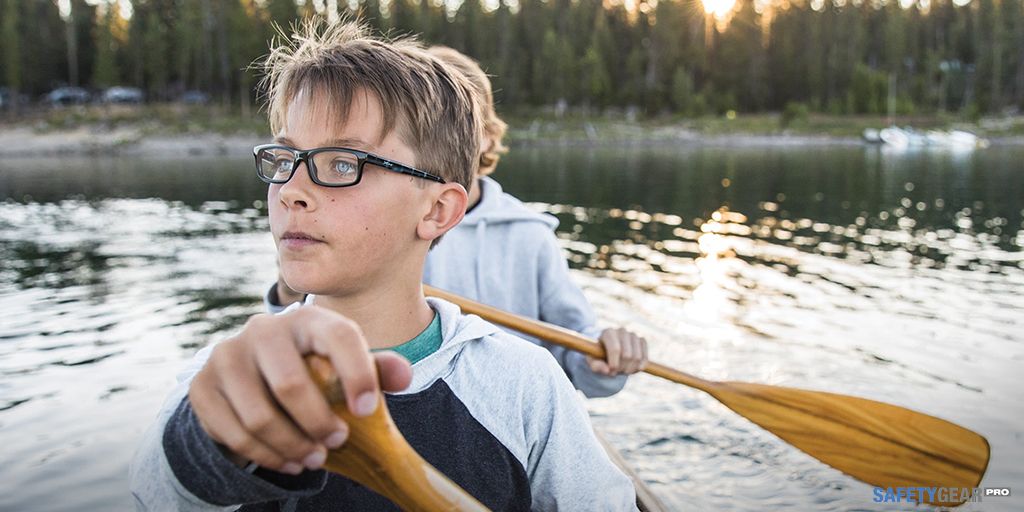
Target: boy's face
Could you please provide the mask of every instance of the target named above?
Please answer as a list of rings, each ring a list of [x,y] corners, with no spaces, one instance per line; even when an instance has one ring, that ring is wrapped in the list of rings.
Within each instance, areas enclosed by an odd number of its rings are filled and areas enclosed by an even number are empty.
[[[414,181],[421,179],[391,172],[366,163],[360,183],[350,187],[330,188],[312,183],[306,163],[302,163],[288,183],[269,185],[268,202],[271,230],[277,247],[282,274],[289,286],[299,291],[323,295],[348,295],[375,285],[380,286],[404,273],[409,266],[421,267],[426,249],[416,234],[417,221],[431,209],[430,187]],[[374,96],[362,92],[354,95],[347,120],[331,119],[319,103],[301,93],[288,107],[285,126],[275,141],[301,150],[331,146],[362,150],[411,166],[417,166],[416,153],[393,132],[378,140],[383,122],[381,106]]]

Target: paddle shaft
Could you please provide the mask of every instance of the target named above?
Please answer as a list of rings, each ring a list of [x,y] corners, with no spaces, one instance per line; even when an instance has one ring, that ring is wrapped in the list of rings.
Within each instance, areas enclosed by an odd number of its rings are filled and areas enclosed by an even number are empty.
[[[437,297],[458,305],[464,313],[477,315],[491,322],[510,328],[528,335],[543,339],[575,351],[600,359],[605,359],[605,350],[601,344],[568,329],[555,325],[545,323],[495,308],[428,285],[423,285],[426,295]],[[649,362],[643,371],[650,374],[710,393],[714,387],[714,383],[658,363]]]
[[[945,420],[890,404],[832,393],[750,383],[709,381],[656,363],[648,363],[645,372],[706,392],[732,410],[815,458],[855,478],[879,487],[915,486],[941,488],[973,488],[978,486],[987,468],[990,450],[987,440],[976,433]],[[600,344],[567,329],[503,311],[424,284],[424,293],[459,305],[465,313],[474,314],[492,322],[597,358],[604,358],[604,350]],[[943,506],[958,506],[968,497],[946,498],[935,496],[922,501]]]
[[[365,417],[357,417],[348,410],[340,384],[329,361],[319,356],[306,356],[306,363],[312,377],[327,398],[333,412],[347,423],[349,430],[348,440],[339,448],[329,451],[324,467],[360,483],[389,499],[405,511],[424,512],[445,511],[456,512],[487,512],[487,508],[423,459],[408,443],[398,430],[392,419],[382,395],[374,413]]]

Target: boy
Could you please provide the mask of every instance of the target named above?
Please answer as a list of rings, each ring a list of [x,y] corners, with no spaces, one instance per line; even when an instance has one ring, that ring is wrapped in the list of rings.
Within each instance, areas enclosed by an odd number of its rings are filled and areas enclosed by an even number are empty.
[[[132,490],[140,509],[243,510],[394,510],[391,502],[342,477],[321,471],[327,449],[343,445],[348,429],[329,409],[302,365],[301,354],[316,353],[328,357],[339,375],[352,413],[363,417],[373,411],[380,388],[393,392],[386,399],[396,424],[419,454],[493,510],[635,510],[633,486],[611,463],[597,443],[581,404],[559,368],[545,352],[474,317],[463,317],[455,305],[422,297],[422,265],[430,245],[460,221],[466,208],[468,184],[479,152],[479,114],[466,79],[407,40],[389,43],[369,37],[359,25],[339,22],[321,31],[319,22],[309,22],[288,46],[274,47],[267,61],[268,106],[276,143],[254,148],[260,178],[268,183],[269,216],[283,278],[307,295],[306,303],[278,316],[253,316],[239,334],[200,352],[143,440],[132,466]],[[369,349],[393,349],[406,357],[389,352],[371,353]]]
[[[469,191],[469,207],[465,217],[427,257],[424,275],[425,283],[507,311],[559,325],[599,340],[606,349],[606,360],[595,359],[548,342],[525,337],[549,350],[575,386],[589,398],[610,396],[623,389],[628,375],[643,369],[647,361],[647,342],[626,329],[601,329],[597,327],[595,314],[579,288],[571,281],[567,266],[553,232],[558,223],[553,217],[532,212],[513,196],[503,193],[501,186],[489,176],[495,169],[501,154],[508,150],[501,142],[507,126],[495,112],[490,80],[474,60],[450,47],[434,46],[428,52],[461,72],[473,85],[475,98],[482,111],[484,122],[479,167]],[[275,312],[283,310],[285,305],[302,299],[280,279],[266,296],[268,311]]]

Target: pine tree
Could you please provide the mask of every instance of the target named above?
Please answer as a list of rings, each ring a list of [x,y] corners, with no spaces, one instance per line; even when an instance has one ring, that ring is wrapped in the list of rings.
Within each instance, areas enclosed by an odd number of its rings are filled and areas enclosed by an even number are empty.
[[[94,35],[96,42],[96,55],[92,75],[92,83],[99,87],[109,87],[121,83],[119,68],[117,58],[117,49],[114,34],[116,19],[119,15],[117,5],[107,4],[101,13],[101,17],[94,30]]]
[[[15,110],[18,104],[17,98],[22,86],[20,44],[18,28],[18,22],[20,18],[19,0],[2,0],[3,19],[0,23],[0,32],[2,36],[0,50],[4,71],[2,78],[10,91],[9,97]]]

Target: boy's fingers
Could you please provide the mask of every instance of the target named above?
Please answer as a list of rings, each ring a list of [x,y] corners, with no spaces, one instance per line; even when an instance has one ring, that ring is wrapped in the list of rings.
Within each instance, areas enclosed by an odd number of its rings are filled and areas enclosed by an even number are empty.
[[[646,365],[646,340],[643,338],[631,332],[626,332],[629,338],[632,346],[632,351],[633,355],[628,373],[632,374],[640,371]]]
[[[610,372],[617,372],[621,361],[621,343],[617,331],[609,329],[604,331],[600,340],[604,346],[606,354],[605,359]]]
[[[587,361],[590,368],[593,372],[598,374],[607,376],[611,374],[611,372],[606,362],[600,359],[592,358],[588,356]]]
[[[303,469],[300,463],[288,461],[274,450],[249,433],[237,417],[230,413],[208,416],[211,422],[205,422],[200,418],[200,423],[216,442],[223,446],[243,462],[250,461],[260,466],[284,473],[297,474]],[[221,403],[208,404],[222,411],[231,411],[231,407],[224,398],[217,395]],[[193,407],[196,411],[197,417],[201,418],[199,410],[202,406],[193,401]]]
[[[209,364],[216,369],[221,381],[221,391],[230,410],[223,413],[232,412],[247,433],[272,449],[286,460],[301,461],[319,448],[316,442],[302,432],[280,408],[268,388],[272,383],[264,381],[266,374],[261,375],[258,363],[211,357]]]
[[[411,382],[412,376],[411,366],[408,360],[396,353],[391,351],[385,351],[374,354],[380,380],[381,388],[385,391],[389,391],[394,392],[403,390],[407,388]]]
[[[639,371],[645,370],[649,361],[649,347],[648,343],[646,339],[641,337],[642,355],[642,360],[639,367]]]
[[[339,315],[334,314],[324,315],[324,311],[317,308],[302,308],[296,313],[302,313],[304,309],[325,319],[314,323],[302,321],[296,322],[300,329],[300,337],[305,338],[313,352],[329,358],[342,384],[349,410],[357,416],[367,416],[376,410],[380,395],[376,365],[363,335],[357,324]]]
[[[635,362],[636,353],[634,340],[630,333],[626,332],[620,332],[620,343],[621,349],[620,364],[618,369],[618,373],[631,373]]]
[[[623,369],[623,373],[631,374],[636,373],[639,369],[643,356],[642,339],[632,333],[627,332],[626,337],[628,341],[630,356],[627,367]]]
[[[629,375],[635,374],[640,365],[640,358],[643,354],[643,350],[640,346],[640,339],[633,334],[627,331],[623,337],[623,366],[622,373]]]
[[[214,441],[230,450],[230,456],[238,462],[253,461],[262,466],[284,472],[292,472],[296,465],[286,466],[288,461],[274,450],[264,444],[247,432],[235,414],[233,408],[216,387],[216,378],[208,372],[200,372],[194,379],[189,390],[188,399],[201,427]]]
[[[264,339],[260,348],[256,352],[257,362],[270,393],[304,433],[297,431],[293,433],[302,437],[301,446],[297,439],[293,439],[292,434],[281,429],[275,429],[276,440],[302,450],[306,457],[315,447],[312,442],[324,443],[333,436],[344,436],[347,429],[343,422],[331,410],[325,398],[310,376],[306,366],[298,351],[290,340]],[[253,407],[259,407],[263,404],[257,403]],[[288,449],[287,454],[295,453]]]

